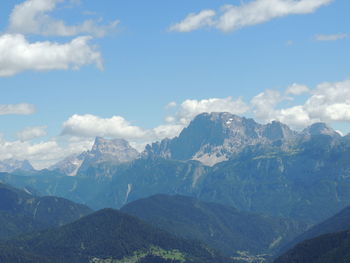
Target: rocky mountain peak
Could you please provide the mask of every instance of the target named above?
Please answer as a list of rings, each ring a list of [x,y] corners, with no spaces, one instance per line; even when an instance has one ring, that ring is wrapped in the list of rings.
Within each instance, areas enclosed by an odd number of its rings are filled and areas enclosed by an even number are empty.
[[[105,154],[112,154],[116,152],[117,151],[121,151],[133,149],[126,140],[122,139],[113,139],[111,140],[105,139],[101,137],[96,137],[95,140],[94,144],[91,150],[91,152]]]
[[[137,159],[139,156],[139,152],[131,146],[126,140],[122,139],[107,139],[100,137],[96,137],[93,145],[90,151],[87,151],[80,154],[68,156],[67,158],[60,162],[50,167],[50,170],[54,170],[57,169],[63,173],[70,176],[74,176],[80,173],[84,173],[89,167],[101,163],[106,162],[110,162],[116,164],[127,162]]]
[[[12,172],[16,170],[29,171],[33,171],[34,169],[30,162],[27,160],[5,159],[7,160],[4,160],[0,161],[0,172]]]
[[[291,130],[288,126],[276,121],[265,125],[260,124],[251,119],[239,116],[226,112],[214,112],[212,113],[202,113],[195,117],[190,123],[187,128],[183,129],[179,136],[173,139],[152,144],[151,146],[147,146],[145,151],[144,156],[167,158],[181,160],[189,160],[191,159],[200,161],[205,164],[210,166],[222,161],[226,160],[232,156],[242,151],[245,147],[260,144],[267,144],[277,140],[288,140],[295,137],[297,133]]]
[[[317,123],[315,123],[305,129],[304,129],[302,133],[305,135],[313,135],[311,136],[320,135],[327,135],[333,137],[341,137],[341,135],[333,129],[325,124],[326,123],[319,122]]]
[[[294,131],[289,128],[290,127],[278,121],[272,121],[272,122],[265,125],[263,133],[263,136],[271,140],[276,140],[287,139],[295,137],[297,134],[298,133]]]

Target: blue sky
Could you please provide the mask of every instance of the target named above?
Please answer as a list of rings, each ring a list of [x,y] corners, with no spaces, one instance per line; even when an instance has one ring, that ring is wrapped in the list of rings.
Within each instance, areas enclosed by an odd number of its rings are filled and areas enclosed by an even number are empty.
[[[41,169],[69,154],[89,148],[94,136],[122,137],[130,141],[141,150],[145,143],[176,135],[197,114],[204,111],[227,111],[244,116],[253,117],[262,123],[276,119],[286,123],[299,130],[316,121],[324,121],[344,133],[349,132],[350,108],[350,57],[349,18],[350,2],[346,0],[250,0],[240,1],[230,0],[174,1],[154,0],[148,1],[96,0],[34,0],[20,1],[10,0],[0,4],[0,88],[2,92],[0,103],[1,138],[0,143],[0,159],[15,158],[28,159]]]

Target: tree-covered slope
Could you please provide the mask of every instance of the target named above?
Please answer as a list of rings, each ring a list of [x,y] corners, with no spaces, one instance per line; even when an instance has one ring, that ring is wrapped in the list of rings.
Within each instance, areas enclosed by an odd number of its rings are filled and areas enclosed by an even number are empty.
[[[342,232],[328,234],[309,240],[304,241],[300,243],[290,250],[275,260],[274,263],[346,263],[350,262],[350,231],[344,231]]]
[[[28,192],[23,191],[4,184],[0,184],[0,239],[12,237],[23,233],[30,232],[54,226],[59,226],[76,220],[92,212],[92,210],[85,206],[77,204],[65,199],[56,197],[37,197]]]
[[[221,251],[228,255],[235,255],[237,251],[248,251],[253,254],[264,253],[271,253],[277,250],[280,246],[305,230],[306,226],[294,221],[282,219],[278,219],[267,216],[238,211],[238,210],[232,207],[206,202],[200,201],[194,198],[182,196],[157,195],[132,202],[123,207],[121,211],[136,216],[149,222],[156,226],[182,237],[200,240]]]
[[[87,216],[73,223],[54,229],[28,235],[12,241],[8,244],[23,248],[24,251],[47,258],[53,262],[72,263],[101,262],[112,262],[107,259],[114,260],[113,262],[123,262],[125,261],[117,261],[123,259],[128,262],[149,262],[146,256],[155,257],[161,259],[172,259],[172,262],[206,262],[211,263],[230,262],[211,249],[200,243],[193,241],[189,241],[178,238],[168,233],[151,226],[136,218],[111,209],[105,209]]]

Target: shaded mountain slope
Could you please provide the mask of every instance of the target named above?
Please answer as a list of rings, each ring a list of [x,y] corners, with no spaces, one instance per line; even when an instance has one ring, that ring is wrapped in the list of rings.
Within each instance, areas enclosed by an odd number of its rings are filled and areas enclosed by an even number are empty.
[[[0,238],[6,238],[15,236],[24,233],[55,226],[59,226],[76,220],[92,212],[92,210],[85,206],[77,204],[65,199],[56,197],[37,197],[28,192],[23,191],[4,184],[0,184]]]
[[[346,263],[350,262],[350,231],[341,232],[323,235],[319,237],[309,240],[304,241],[300,243],[280,257],[275,260],[274,263]]]
[[[286,246],[282,248],[282,251],[286,251],[290,249],[296,245],[297,244],[305,240],[311,239],[325,234],[339,232],[347,230],[350,230],[350,207],[347,207],[332,217],[326,220],[321,223],[314,226],[304,233],[298,236],[291,242],[286,244]]]
[[[228,255],[234,255],[238,251],[248,251],[253,254],[264,253],[271,253],[277,249],[284,243],[305,230],[306,226],[290,220],[278,219],[266,216],[243,212],[238,211],[234,208],[213,203],[203,202],[190,197],[180,196],[158,195],[142,199],[129,203],[120,210],[138,217],[151,223],[156,226],[182,237],[200,240],[221,251]]]
[[[167,233],[153,227],[136,218],[111,209],[103,209],[65,226],[26,236],[8,243],[12,245],[22,247],[24,251],[49,259],[53,262],[77,263],[96,262],[102,262],[107,259],[119,260],[125,258],[130,258],[134,257],[138,258],[137,262],[148,255],[152,255],[161,259],[167,255],[174,258],[174,262],[181,262],[181,258],[185,259],[184,262],[229,262],[214,251],[197,242],[180,239]]]

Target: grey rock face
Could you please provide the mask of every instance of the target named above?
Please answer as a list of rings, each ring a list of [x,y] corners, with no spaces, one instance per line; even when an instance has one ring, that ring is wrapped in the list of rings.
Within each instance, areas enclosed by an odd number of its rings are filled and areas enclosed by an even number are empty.
[[[171,140],[167,139],[147,146],[143,155],[147,157],[157,157],[180,160],[189,160],[191,159],[200,161],[205,164],[211,166],[215,164],[228,159],[234,155],[240,153],[245,147],[249,146],[271,144],[277,141],[282,141],[282,143],[287,143],[297,137],[298,133],[290,129],[288,126],[276,121],[265,125],[260,124],[251,119],[241,117],[228,113],[204,113],[199,115],[181,132],[179,136]]]
[[[6,160],[0,161],[0,172],[12,172],[17,170],[28,171],[33,171],[34,169],[33,167],[28,160],[20,160],[12,159],[8,159]]]
[[[89,167],[100,163],[109,162],[115,164],[119,164],[131,161],[136,159],[140,156],[137,150],[131,147],[127,141],[122,139],[118,139],[110,140],[99,137],[97,137],[91,150],[82,153],[78,155],[73,155],[68,157],[62,161],[50,167],[50,170],[58,169],[63,173],[70,176],[74,176],[80,173],[85,172]]]
[[[303,130],[302,134],[308,136],[323,135],[327,135],[333,137],[339,138],[342,136],[324,123],[315,123]]]
[[[87,152],[84,152],[80,154],[75,154],[71,155],[59,162],[50,167],[49,166],[49,170],[59,170],[60,172],[69,176],[74,176],[76,175],[78,170],[83,162],[87,154]]]

